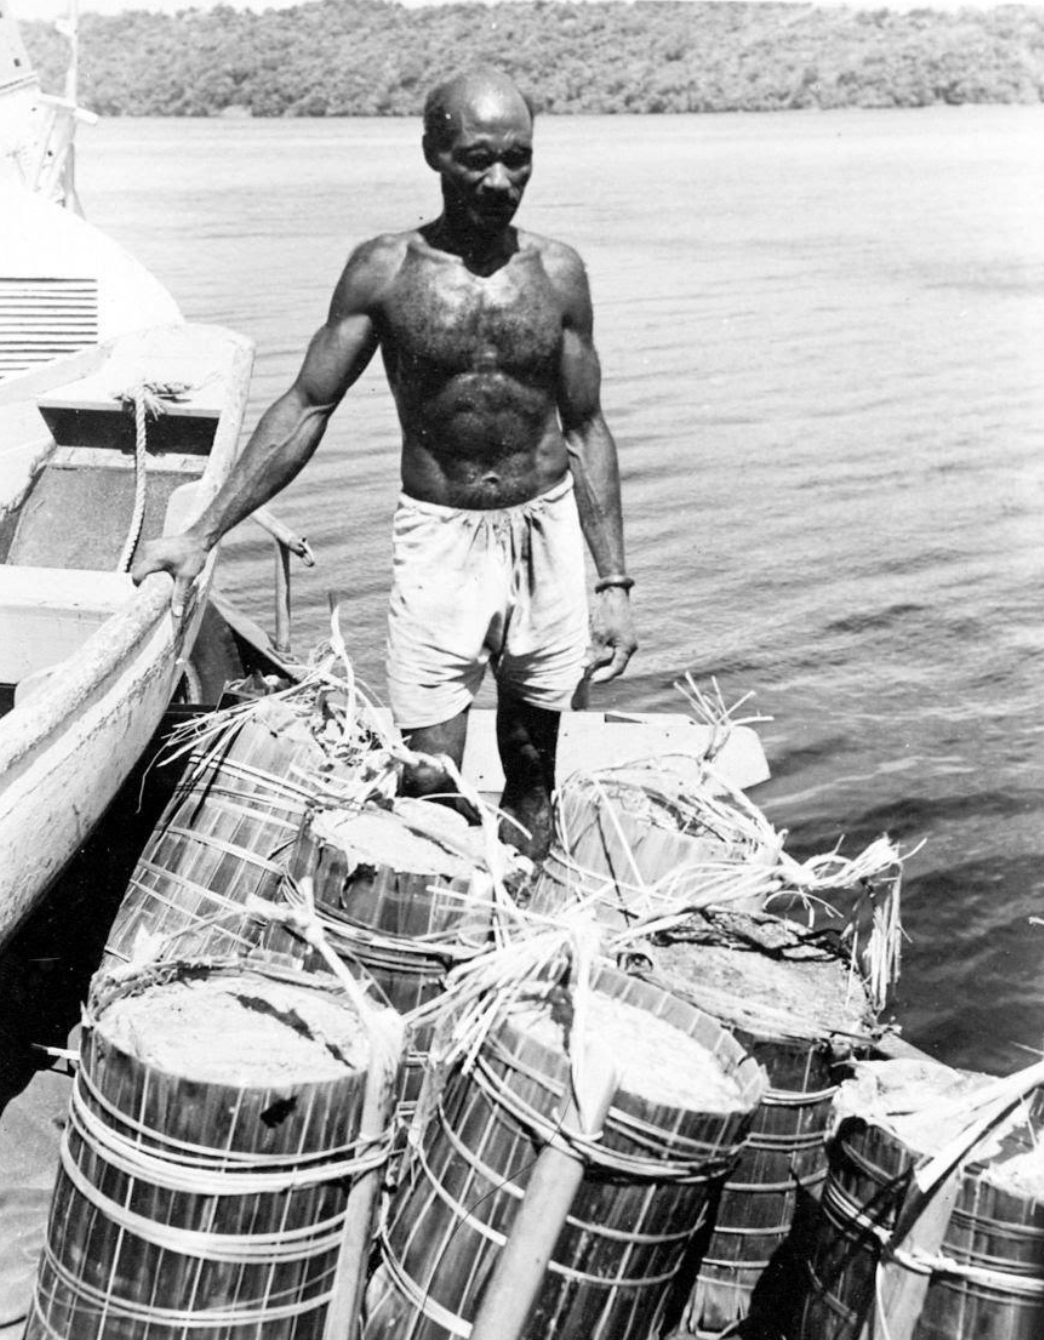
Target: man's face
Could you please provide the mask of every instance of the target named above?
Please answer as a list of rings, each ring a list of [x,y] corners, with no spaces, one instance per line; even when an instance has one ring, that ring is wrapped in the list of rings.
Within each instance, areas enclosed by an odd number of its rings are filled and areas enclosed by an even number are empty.
[[[453,134],[449,144],[433,152],[429,160],[442,176],[447,211],[454,221],[483,236],[495,235],[509,226],[517,210],[532,172],[532,121],[525,106],[493,98],[473,104],[465,103],[455,110],[452,120]]]

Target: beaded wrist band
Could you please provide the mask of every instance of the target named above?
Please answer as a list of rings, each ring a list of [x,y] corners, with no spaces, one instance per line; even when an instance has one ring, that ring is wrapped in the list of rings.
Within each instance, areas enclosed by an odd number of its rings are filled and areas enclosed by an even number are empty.
[[[595,594],[600,594],[609,589],[616,588],[629,592],[635,584],[634,579],[624,574],[612,574],[596,581],[594,585]]]

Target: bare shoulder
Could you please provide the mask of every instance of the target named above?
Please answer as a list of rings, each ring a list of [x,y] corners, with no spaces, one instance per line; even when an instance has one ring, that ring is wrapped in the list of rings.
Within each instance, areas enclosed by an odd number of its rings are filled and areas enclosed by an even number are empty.
[[[584,264],[578,252],[571,246],[558,240],[533,233],[519,231],[519,243],[521,248],[538,254],[548,276],[557,287],[567,289],[577,286],[586,288],[587,282]]]
[[[566,326],[583,331],[590,329],[592,322],[590,289],[584,264],[578,252],[571,246],[563,242],[531,233],[519,233],[519,242],[522,249],[538,254],[543,269],[560,300]]]
[[[346,310],[357,310],[378,304],[393,283],[401,268],[409,246],[412,233],[383,233],[359,244],[351,251],[335,291],[334,302],[336,306]]]

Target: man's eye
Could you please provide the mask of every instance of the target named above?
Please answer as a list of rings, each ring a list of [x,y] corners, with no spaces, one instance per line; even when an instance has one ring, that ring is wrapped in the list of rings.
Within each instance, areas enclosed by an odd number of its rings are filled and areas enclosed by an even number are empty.
[[[530,161],[530,154],[524,150],[516,150],[505,155],[504,160],[506,167],[512,170],[519,170],[527,166]]]

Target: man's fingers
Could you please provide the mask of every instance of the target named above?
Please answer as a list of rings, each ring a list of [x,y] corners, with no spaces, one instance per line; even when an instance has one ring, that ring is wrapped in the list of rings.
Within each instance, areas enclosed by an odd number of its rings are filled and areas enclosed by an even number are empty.
[[[599,668],[595,670],[590,677],[592,682],[597,683],[605,682],[619,676],[626,667],[631,654],[626,649],[619,647],[611,650],[611,655],[603,658]]]
[[[593,678],[591,672],[596,670],[600,667],[607,665],[614,657],[614,648],[609,644],[603,644],[589,646],[584,663],[584,672],[586,676]]]
[[[175,618],[179,618],[183,615],[189,596],[193,579],[179,576],[175,580],[171,603],[172,614]]]
[[[594,683],[602,683],[617,677],[624,671],[635,648],[629,643],[614,644],[608,643],[589,650],[587,661],[589,680]]]

